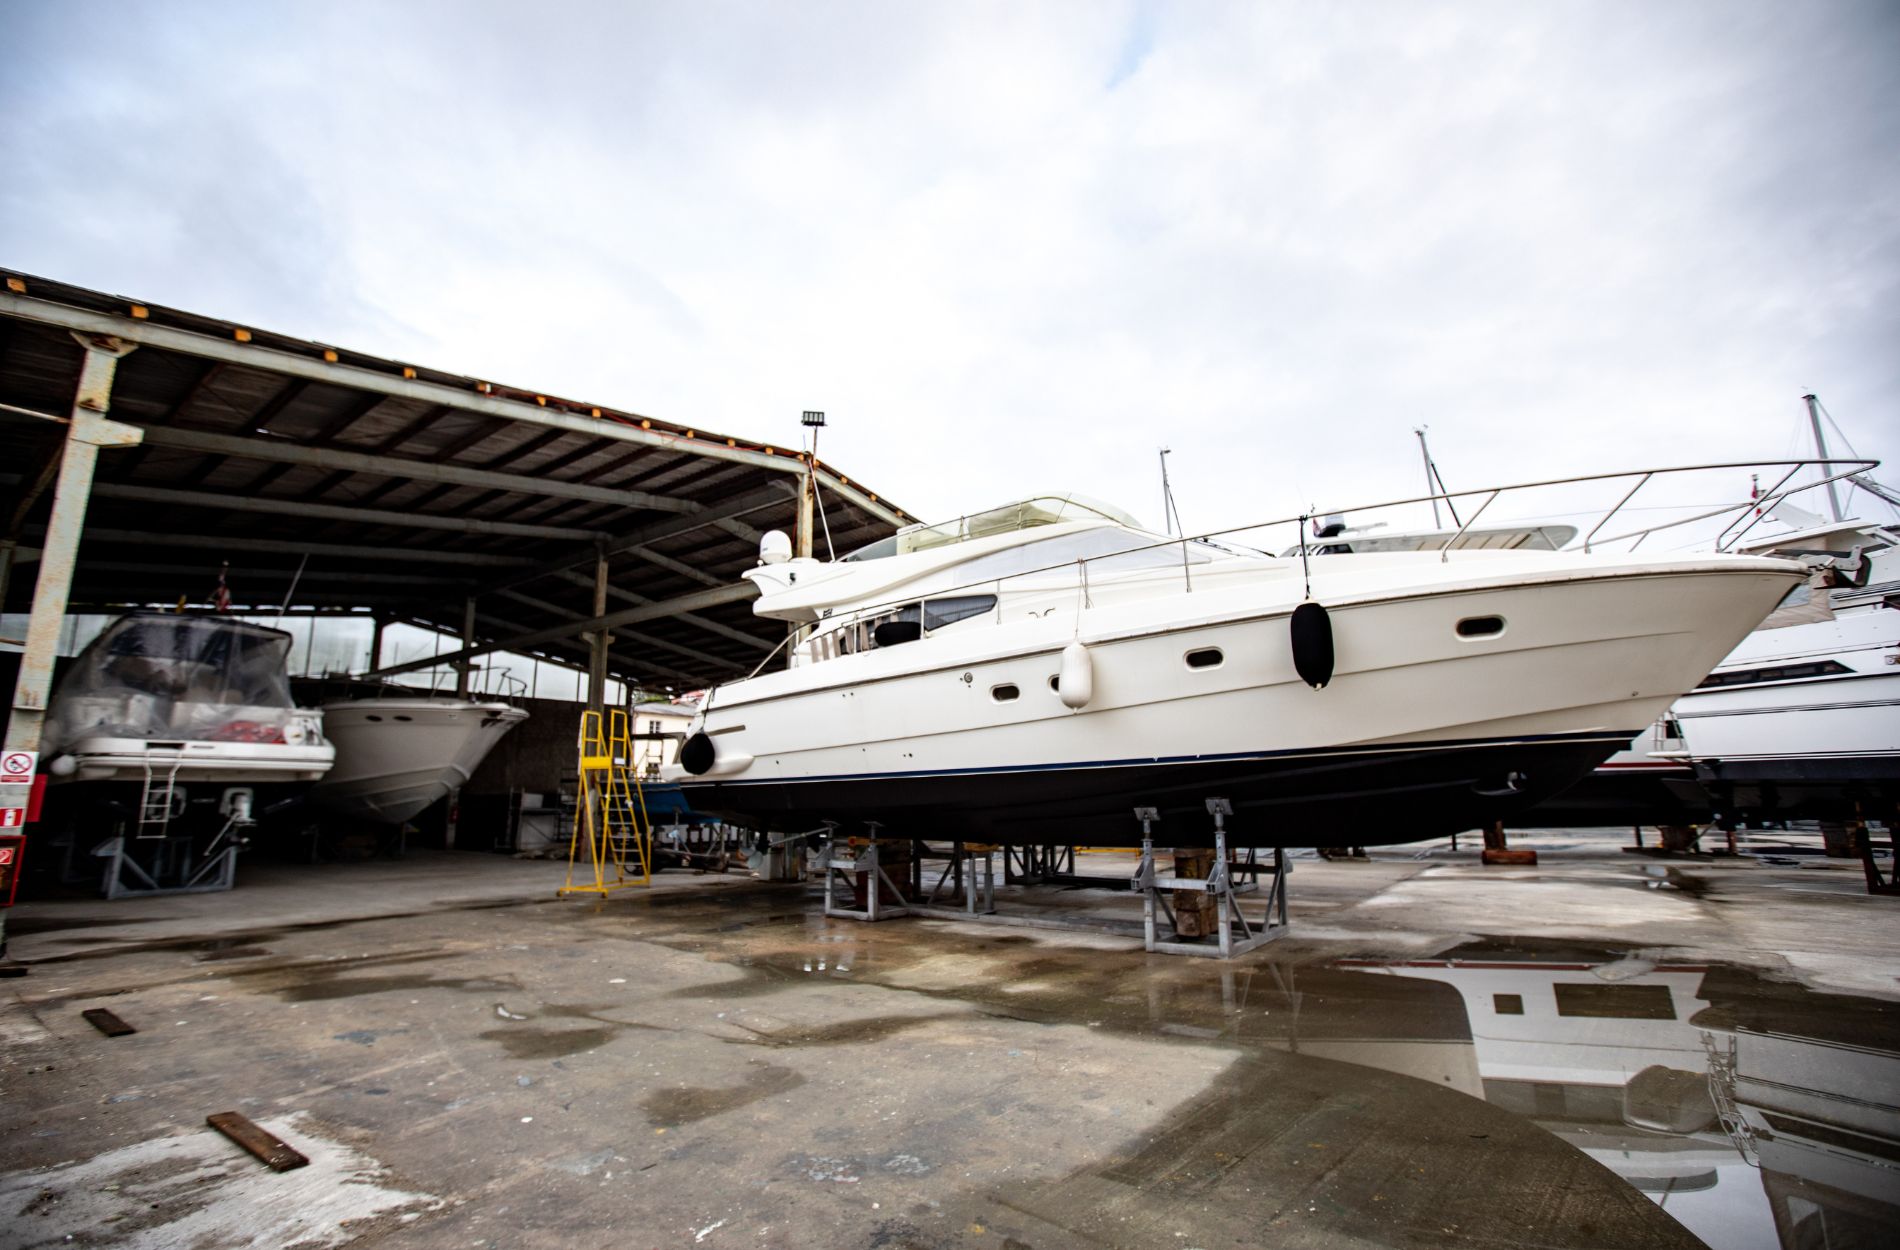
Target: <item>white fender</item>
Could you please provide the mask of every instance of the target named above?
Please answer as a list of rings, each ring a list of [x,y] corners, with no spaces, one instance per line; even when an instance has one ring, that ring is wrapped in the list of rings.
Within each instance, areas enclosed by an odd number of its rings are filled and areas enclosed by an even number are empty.
[[[1080,709],[1091,701],[1093,694],[1093,668],[1091,654],[1085,645],[1078,640],[1071,642],[1062,652],[1058,683],[1059,696],[1063,704],[1072,709]]]

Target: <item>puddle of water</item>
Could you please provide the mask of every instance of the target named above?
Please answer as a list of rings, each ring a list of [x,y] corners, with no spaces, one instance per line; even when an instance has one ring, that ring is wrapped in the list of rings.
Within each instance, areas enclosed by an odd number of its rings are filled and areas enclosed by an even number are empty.
[[[511,1058],[523,1060],[553,1059],[596,1049],[614,1040],[622,1030],[614,1027],[568,1028],[545,1028],[526,1023],[484,1031],[476,1036],[500,1044]]]
[[[656,1090],[643,1099],[641,1105],[653,1124],[664,1127],[674,1127],[736,1109],[805,1085],[805,1078],[792,1069],[753,1060],[741,1085],[722,1087],[679,1087]]]
[[[1130,1032],[1183,1045],[1235,1047],[1241,1057],[1216,1087],[1170,1114],[1167,1130],[1054,1184],[1005,1186],[991,1196],[1023,1213],[1114,1244],[1147,1203],[1163,1198],[1217,1207],[1216,1193],[1245,1189],[1262,1220],[1242,1237],[1268,1237],[1295,1217],[1384,1244],[1394,1227],[1443,1230],[1497,1244],[1684,1245],[1791,1250],[1797,1246],[1885,1245],[1900,1222],[1900,1004],[1814,992],[1739,968],[1659,959],[1639,950],[1543,939],[1485,940],[1424,960],[1302,963],[1298,953],[1226,967],[1042,945],[1021,934],[946,939],[940,930],[916,925],[834,927],[799,916],[745,925],[704,954],[744,974],[729,984],[680,992],[680,996],[739,997],[810,984],[822,951],[829,975],[845,948],[855,982],[907,990],[1026,1020]],[[876,1040],[934,1016],[881,1016],[767,1039],[761,1045],[843,1045]],[[1639,873],[1631,884],[1703,893],[1708,883],[1670,866]],[[1407,1181],[1420,1158],[1393,1156],[1380,1142],[1401,1142],[1416,1155],[1421,1132],[1431,1139],[1427,1187]],[[913,972],[965,960],[969,975],[916,982]]]

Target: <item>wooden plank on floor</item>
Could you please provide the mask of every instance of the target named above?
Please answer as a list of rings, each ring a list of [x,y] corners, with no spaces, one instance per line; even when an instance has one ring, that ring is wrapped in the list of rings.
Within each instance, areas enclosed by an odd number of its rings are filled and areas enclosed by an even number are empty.
[[[251,1153],[275,1171],[282,1172],[307,1165],[309,1161],[306,1156],[262,1128],[240,1113],[232,1111],[207,1116],[207,1124]]]
[[[82,1011],[82,1017],[108,1037],[115,1037],[137,1033],[137,1029],[127,1023],[111,1011],[103,1008],[94,1008]]]

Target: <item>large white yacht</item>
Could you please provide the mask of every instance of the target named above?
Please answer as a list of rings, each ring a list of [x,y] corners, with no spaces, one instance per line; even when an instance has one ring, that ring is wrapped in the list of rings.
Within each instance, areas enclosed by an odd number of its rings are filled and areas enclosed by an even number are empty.
[[[754,611],[801,627],[788,667],[710,690],[672,775],[694,806],[775,830],[878,821],[888,835],[1022,843],[1128,838],[1136,805],[1161,808],[1157,842],[1183,846],[1208,839],[1207,797],[1227,797],[1236,807],[1227,835],[1236,845],[1362,845],[1412,841],[1483,823],[1559,790],[1621,747],[1709,671],[1804,575],[1792,561],[1724,555],[1592,555],[1525,549],[1380,552],[1301,560],[1149,532],[1123,511],[1073,495],[1051,495],[905,531],[833,562],[791,558],[783,535],[766,535],[761,565],[745,575],[761,590]]]

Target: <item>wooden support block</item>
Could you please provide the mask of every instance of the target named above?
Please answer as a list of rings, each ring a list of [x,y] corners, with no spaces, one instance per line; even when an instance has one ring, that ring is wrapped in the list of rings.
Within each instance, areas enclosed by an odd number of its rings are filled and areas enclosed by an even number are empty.
[[[1216,935],[1221,918],[1217,897],[1206,890],[1172,890],[1171,903],[1175,916],[1177,934],[1184,938],[1196,938]],[[1210,849],[1176,850],[1174,855],[1175,875],[1182,878],[1205,880],[1211,876],[1214,866],[1214,852]]]
[[[305,1166],[309,1161],[306,1156],[266,1131],[243,1115],[236,1112],[215,1113],[207,1117],[207,1124],[252,1154],[274,1171],[281,1172]]]
[[[1485,848],[1481,854],[1481,862],[1486,865],[1519,866],[1534,866],[1538,863],[1536,850],[1518,850],[1491,848]]]
[[[116,1037],[136,1033],[138,1030],[124,1021],[110,1010],[99,1008],[84,1010],[81,1016],[108,1037]]]

